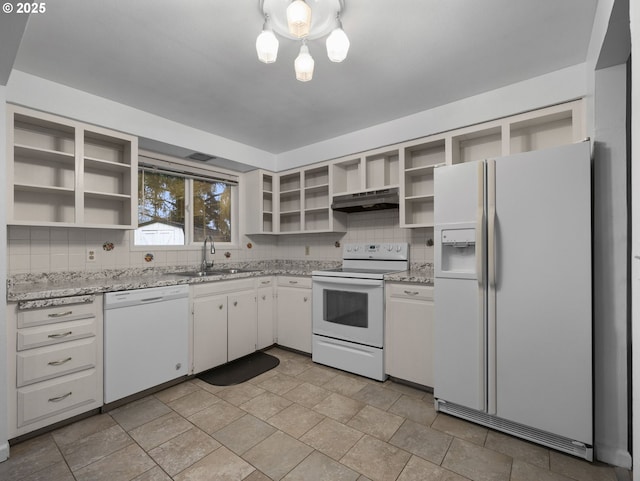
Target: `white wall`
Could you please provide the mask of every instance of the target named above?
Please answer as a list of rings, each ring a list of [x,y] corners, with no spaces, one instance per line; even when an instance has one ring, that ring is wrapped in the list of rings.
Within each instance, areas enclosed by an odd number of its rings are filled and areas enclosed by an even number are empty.
[[[13,69],[7,85],[7,101],[28,107],[90,123],[191,150],[207,153],[253,166],[271,170],[275,170],[275,156],[270,153],[203,131],[103,98],[19,71]]]
[[[5,254],[0,257],[0,461],[4,461],[9,455],[8,437],[7,402],[7,382],[6,361],[7,357],[6,320],[6,291],[7,257]],[[6,172],[6,111],[5,102],[6,88],[0,85],[0,172]],[[7,253],[6,216],[6,201],[3,188],[3,195],[0,195],[0,252]]]

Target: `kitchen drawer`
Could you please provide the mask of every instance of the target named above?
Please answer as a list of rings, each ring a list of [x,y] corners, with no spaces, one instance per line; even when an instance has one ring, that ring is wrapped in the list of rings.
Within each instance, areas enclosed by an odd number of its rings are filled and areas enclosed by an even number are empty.
[[[73,341],[58,345],[43,347],[24,351],[17,354],[17,386],[19,387],[86,369],[96,367],[97,348],[96,337]]]
[[[269,287],[274,285],[274,281],[273,277],[261,277],[256,279],[256,288]]]
[[[96,313],[96,305],[92,303],[86,303],[82,304],[69,304],[59,305],[35,309],[22,310],[18,309],[17,314],[17,328],[23,328],[81,319],[95,317]]]
[[[101,379],[96,369],[90,369],[66,376],[17,389],[17,424],[18,428],[51,416],[78,408],[84,405],[95,404],[99,402],[101,393],[100,385]]]
[[[191,286],[192,290],[192,297],[199,297],[231,292],[255,289],[255,278],[246,278],[244,279],[224,281],[219,281],[203,283]]]
[[[412,299],[433,301],[433,287],[413,284],[395,283],[387,283],[385,286],[388,295],[392,297]]]
[[[301,288],[306,288],[311,289],[312,285],[312,279],[309,277],[290,277],[278,277],[278,286],[296,287]]]
[[[97,333],[97,320],[94,316],[86,319],[36,327],[22,329],[17,332],[17,351],[28,349],[61,343],[65,342],[95,336]]]

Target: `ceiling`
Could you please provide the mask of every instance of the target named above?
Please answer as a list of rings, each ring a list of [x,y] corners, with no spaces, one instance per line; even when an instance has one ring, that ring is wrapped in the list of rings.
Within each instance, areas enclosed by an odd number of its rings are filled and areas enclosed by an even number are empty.
[[[47,3],[46,14],[31,14],[15,60],[14,68],[164,117],[275,154],[284,152],[388,121],[586,61],[597,0],[438,0],[348,0],[341,20],[352,45],[344,63],[332,63],[327,59],[323,38],[308,43],[316,63],[313,81],[303,83],[295,80],[293,65],[300,44],[281,38],[277,63],[265,65],[257,60],[254,42],[264,23],[256,0],[57,0]],[[318,0],[306,0],[312,7]]]

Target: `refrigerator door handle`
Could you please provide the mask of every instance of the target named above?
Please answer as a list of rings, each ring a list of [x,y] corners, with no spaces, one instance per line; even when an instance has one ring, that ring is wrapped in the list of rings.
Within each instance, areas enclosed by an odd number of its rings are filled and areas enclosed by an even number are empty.
[[[488,245],[487,254],[488,287],[487,294],[487,322],[486,326],[487,348],[486,354],[487,374],[487,413],[496,415],[497,375],[496,342],[496,266],[497,258],[495,229],[496,219],[496,163],[493,159],[487,161],[487,241]]]
[[[475,232],[476,242],[476,272],[478,285],[480,289],[483,289],[485,281],[484,278],[484,234],[485,213],[484,204],[485,191],[484,182],[484,162],[478,162],[477,181],[477,190],[478,194],[476,210],[476,228]]]
[[[488,214],[487,225],[488,253],[487,257],[488,265],[488,277],[489,287],[495,288],[497,283],[496,278],[496,261],[495,238],[496,203],[496,195],[495,186],[496,182],[495,177],[495,160],[489,160],[487,163],[488,170],[487,183],[487,206]]]

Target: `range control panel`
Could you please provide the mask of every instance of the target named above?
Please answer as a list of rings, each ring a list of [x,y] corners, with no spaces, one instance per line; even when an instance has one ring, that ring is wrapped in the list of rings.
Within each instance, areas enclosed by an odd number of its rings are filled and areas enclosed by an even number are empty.
[[[343,259],[365,259],[388,260],[408,260],[408,243],[350,243],[344,245],[343,254]]]

